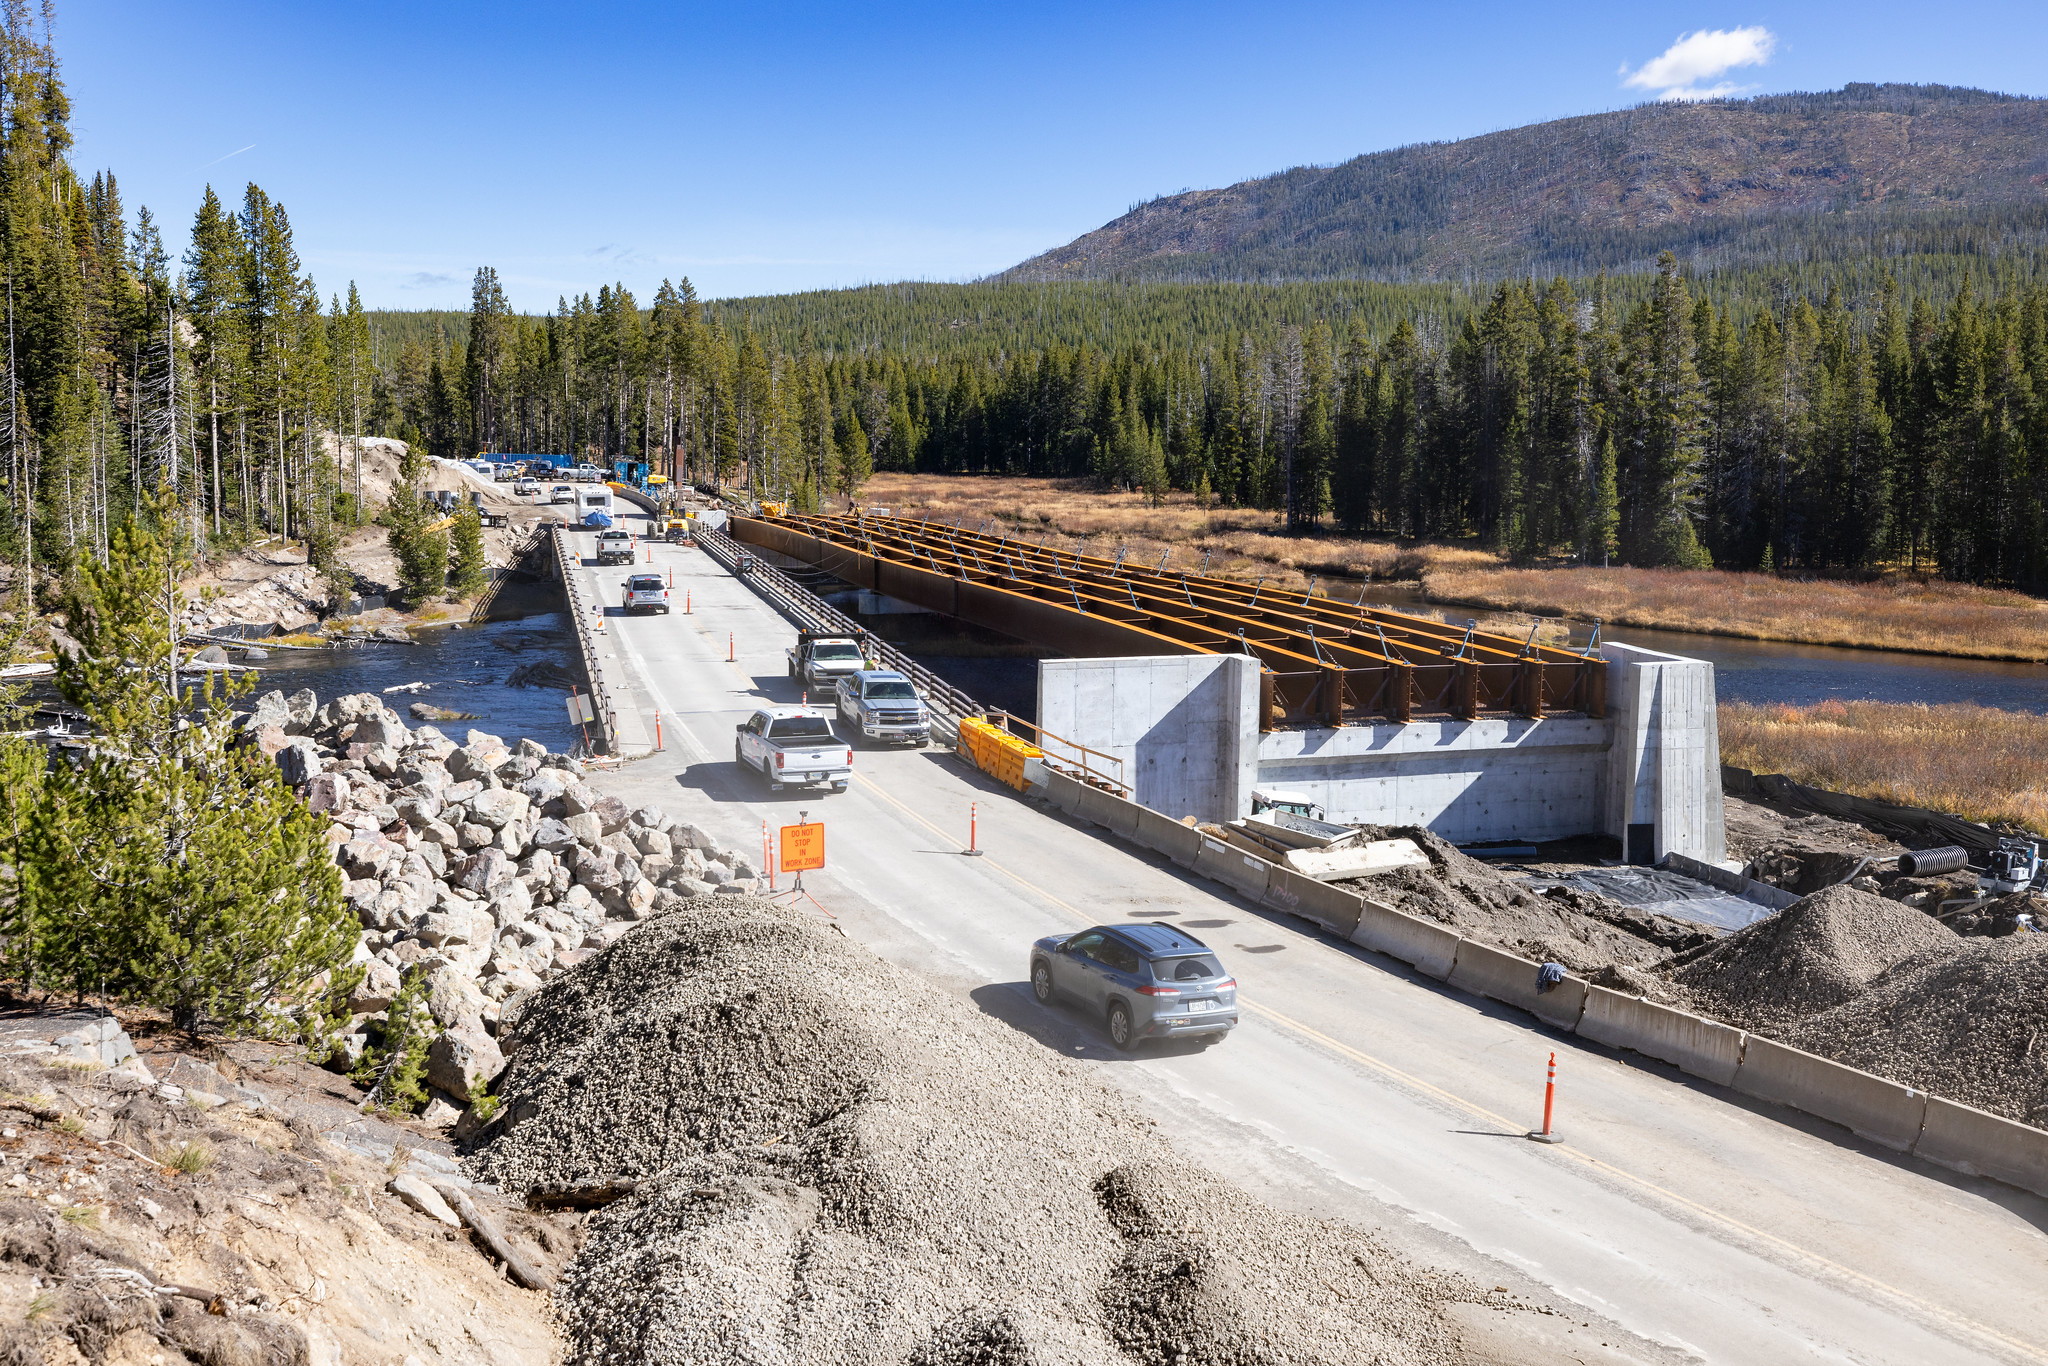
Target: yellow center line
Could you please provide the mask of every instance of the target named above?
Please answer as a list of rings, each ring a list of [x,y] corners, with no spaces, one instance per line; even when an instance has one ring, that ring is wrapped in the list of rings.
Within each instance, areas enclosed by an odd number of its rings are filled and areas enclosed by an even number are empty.
[[[2048,1362],[2047,1351],[1789,1241],[1566,1144],[1546,1145],[1544,1152],[1564,1156],[1681,1207],[1714,1224],[1773,1247],[1842,1278],[1897,1301],[1964,1332],[1995,1342],[2037,1361]],[[1487,1122],[1518,1132],[1521,1127],[1491,1110],[1247,998],[1240,991],[1238,1005],[1289,1031]],[[1096,919],[1000,863],[984,856],[980,865],[996,870],[1043,900],[1066,911],[1082,928],[1094,926]],[[870,781],[862,786],[944,841],[962,847],[956,839]]]

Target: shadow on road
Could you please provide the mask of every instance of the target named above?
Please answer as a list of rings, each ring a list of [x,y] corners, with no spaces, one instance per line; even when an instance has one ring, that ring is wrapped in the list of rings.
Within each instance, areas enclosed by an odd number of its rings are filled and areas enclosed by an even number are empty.
[[[1125,1053],[1115,1048],[1090,1014],[1071,1001],[1059,1000],[1049,1007],[1038,1005],[1027,981],[991,983],[972,990],[968,995],[982,1012],[1063,1056],[1086,1060],[1112,1062],[1138,1061],[1155,1057],[1191,1056],[1205,1051],[1206,1046],[1192,1039],[1143,1042],[1135,1052]]]

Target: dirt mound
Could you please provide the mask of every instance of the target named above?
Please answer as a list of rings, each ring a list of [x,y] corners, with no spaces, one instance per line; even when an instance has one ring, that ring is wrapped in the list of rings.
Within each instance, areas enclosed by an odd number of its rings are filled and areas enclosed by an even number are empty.
[[[1493,867],[1466,854],[1424,827],[1366,827],[1368,839],[1405,838],[1415,841],[1431,862],[1428,868],[1406,868],[1345,884],[1352,890],[1408,914],[1438,922],[1469,936],[1539,961],[1555,961],[1578,973],[1591,973],[1609,965],[1648,966],[1680,951],[1711,943],[1717,932],[1690,922],[1628,906],[1593,893],[1561,887],[1540,894]]]
[[[1730,935],[1669,974],[1707,1012],[1742,1027],[1768,1032],[1845,1003],[1886,970],[1915,955],[1958,952],[1963,942],[1948,928],[1920,911],[1847,886],[1834,886],[1806,897],[1777,914]]]
[[[1898,964],[1845,1004],[1810,1018],[1782,1035],[1792,1045],[2027,1124],[2048,1126],[2048,935],[2028,933],[1994,940],[1966,939],[1946,951],[1925,951]]]
[[[1274,1212],[1206,1175],[1175,1164],[1151,1126],[1077,1067],[788,908],[746,898],[700,898],[657,916],[535,995],[509,1026],[512,1057],[499,1116],[480,1133],[472,1169],[512,1190],[640,1177],[635,1190],[591,1219],[588,1241],[556,1291],[576,1362],[1103,1362],[1148,1361],[1439,1362],[1459,1359],[1442,1305],[1491,1300],[1468,1283],[1419,1271],[1357,1230]]]

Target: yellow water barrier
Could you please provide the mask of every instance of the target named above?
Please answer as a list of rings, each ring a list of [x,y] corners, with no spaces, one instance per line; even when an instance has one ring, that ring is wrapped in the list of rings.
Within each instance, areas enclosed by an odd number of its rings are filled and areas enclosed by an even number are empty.
[[[1022,791],[1027,785],[1022,774],[1025,759],[1042,757],[1042,751],[1002,729],[977,718],[966,718],[960,723],[957,753],[1000,782]]]

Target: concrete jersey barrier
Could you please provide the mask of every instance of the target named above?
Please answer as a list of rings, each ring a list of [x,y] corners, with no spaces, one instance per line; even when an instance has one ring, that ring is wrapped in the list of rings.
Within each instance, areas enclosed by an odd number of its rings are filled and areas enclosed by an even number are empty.
[[[1732,1085],[1742,1060],[1745,1037],[1744,1032],[1705,1018],[1594,985],[1589,990],[1576,1033],[1616,1049],[1627,1049],[1673,1065],[1690,1075],[1725,1086]]]
[[[1463,938],[1457,945],[1451,969],[1445,980],[1451,986],[1520,1008],[1555,1027],[1569,1031],[1575,1028],[1586,1001],[1588,984],[1582,979],[1568,976],[1546,990],[1539,990],[1539,964],[1477,941]]]
[[[1774,1101],[1839,1124],[1881,1145],[1901,1151],[1911,1151],[1920,1139],[1927,1108],[1926,1093],[1756,1035],[1745,1037],[1742,1062],[1734,1077],[1733,1088],[1759,1099]]]
[[[1361,901],[1360,919],[1350,938],[1358,946],[1399,959],[1425,975],[1441,980],[1448,979],[1454,967],[1462,940],[1455,932],[1366,898]]]
[[[1912,1152],[1930,1162],[1969,1174],[1989,1177],[2038,1194],[2048,1195],[2048,1132],[1930,1094],[1927,1098],[1923,1129]]]

